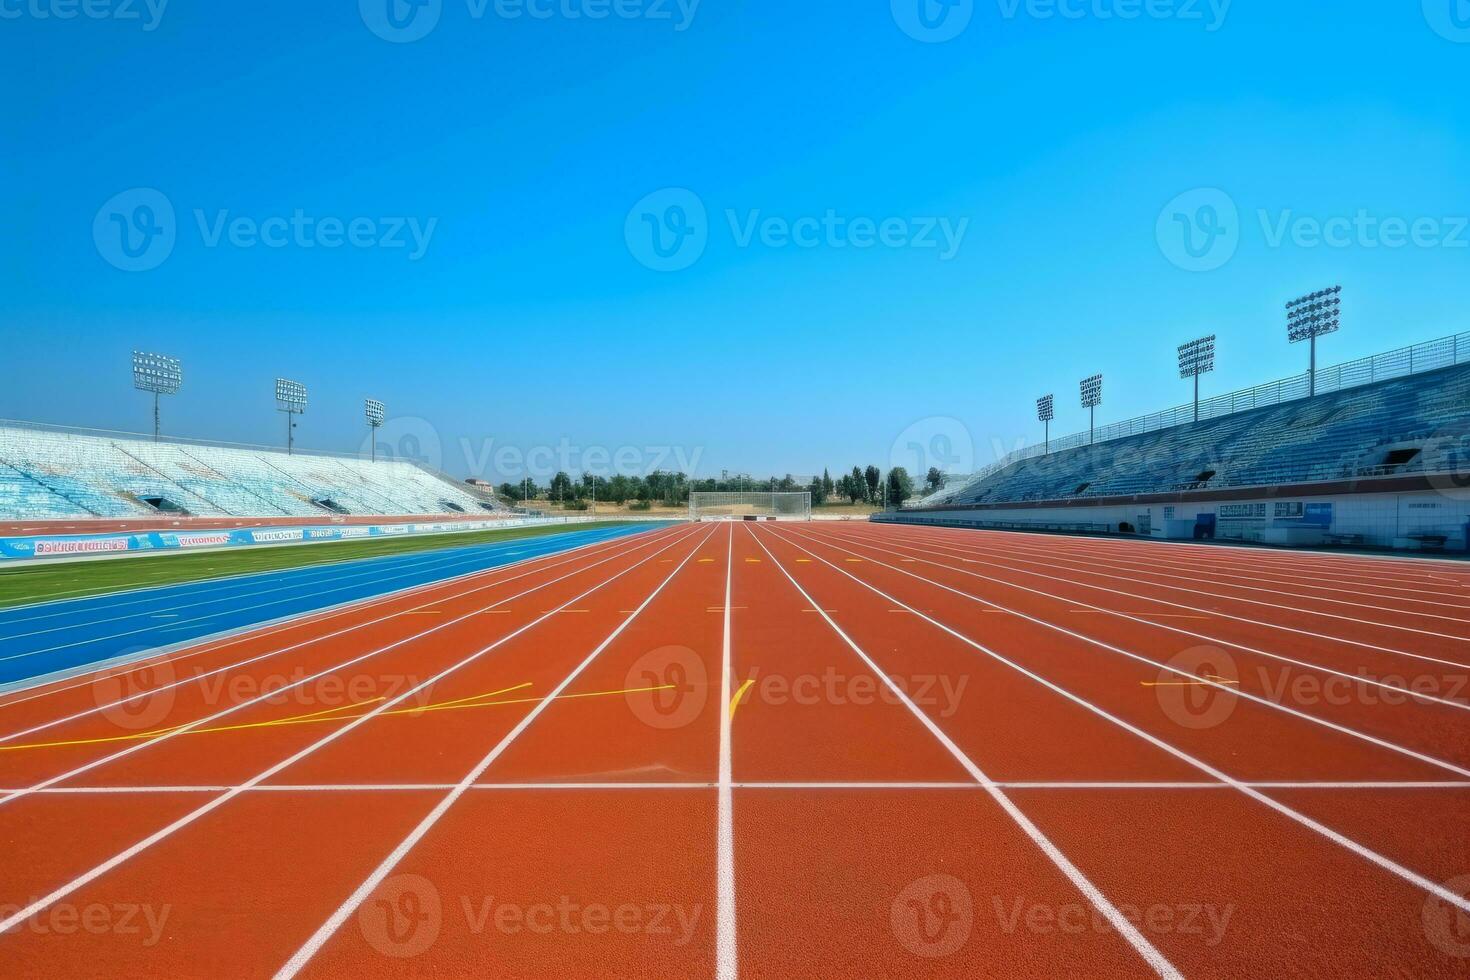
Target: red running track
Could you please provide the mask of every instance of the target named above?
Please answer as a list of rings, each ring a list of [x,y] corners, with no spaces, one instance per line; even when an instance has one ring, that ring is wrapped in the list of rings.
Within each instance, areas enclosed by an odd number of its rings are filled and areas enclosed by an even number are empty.
[[[131,669],[0,696],[1,963],[7,975],[663,977],[926,976],[1465,976],[1470,970],[1470,601],[1470,568],[1444,563],[880,525],[706,523],[648,532],[178,652]]]

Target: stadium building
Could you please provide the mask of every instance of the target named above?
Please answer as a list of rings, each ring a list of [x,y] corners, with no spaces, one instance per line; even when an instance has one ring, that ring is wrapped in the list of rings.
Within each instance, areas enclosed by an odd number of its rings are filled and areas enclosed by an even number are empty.
[[[1199,402],[1186,406],[1018,450],[959,484],[951,484],[902,511],[877,516],[875,520],[987,528],[1127,534],[1166,539],[1217,539],[1294,546],[1364,546],[1416,550],[1466,551],[1470,516],[1470,334],[1460,334]]]

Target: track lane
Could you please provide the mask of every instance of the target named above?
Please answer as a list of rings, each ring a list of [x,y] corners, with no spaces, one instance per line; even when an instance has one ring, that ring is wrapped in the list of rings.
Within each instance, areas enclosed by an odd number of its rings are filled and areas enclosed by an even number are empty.
[[[872,562],[923,576],[965,593],[986,598],[1087,637],[1151,658],[1158,665],[1171,665],[1193,677],[1203,669],[1237,682],[1234,689],[1461,766],[1470,765],[1470,744],[1461,707],[1418,700],[1408,692],[1419,691],[1447,698],[1466,688],[1464,673],[1382,674],[1352,663],[1343,663],[1336,675],[1310,669],[1309,653],[1276,654],[1296,663],[1273,657],[1269,638],[1253,637],[1237,640],[1225,636],[1215,623],[1153,618],[1137,603],[1097,594],[1085,596],[1028,575],[1008,579],[1003,571],[934,554],[918,546],[813,531],[811,536],[867,556]],[[1129,616],[1079,615],[1078,603],[1084,613],[1113,608]],[[1156,684],[1172,679],[1163,675],[1152,679]],[[1361,683],[1362,676],[1376,683]]]
[[[150,848],[213,813],[254,784],[263,783],[274,775],[366,724],[376,715],[406,701],[419,692],[410,689],[341,725],[328,726],[292,756],[253,776],[250,781],[209,799],[178,820],[95,866],[99,849],[87,843],[85,835],[85,812],[75,813],[70,824],[36,826],[28,816],[43,798],[32,796],[17,801],[0,812],[0,820],[9,819],[18,837],[17,853],[36,854],[34,861],[16,861],[6,882],[8,894],[43,896],[9,918],[17,921],[54,904],[120,866],[127,868],[140,854],[157,861],[159,853]],[[511,633],[487,646],[458,651],[465,656],[441,653],[442,658],[453,661],[426,684],[472,663],[517,634]],[[656,550],[634,564],[617,567],[592,584],[591,589],[597,589],[636,569],[660,553]],[[74,876],[48,894],[44,889],[54,886],[57,865],[77,870]],[[554,618],[544,614],[520,627],[518,632],[526,632]],[[75,838],[75,848],[58,848],[59,837]],[[193,759],[194,765],[212,765],[215,759],[201,755]],[[687,532],[677,535],[661,547],[677,547]],[[578,597],[570,596],[562,604],[573,602]]]
[[[1427,899],[1436,898],[1470,907],[1470,903],[1443,886],[1407,868],[1391,868],[1391,860],[1325,827],[1312,825],[1312,819],[1263,794],[1231,783],[1247,797],[1266,806],[1248,806],[1240,809],[1243,818],[1231,824],[1250,841],[1239,846],[1244,849],[1263,839],[1285,843],[1302,857],[1298,863],[1309,887],[1320,891],[1322,879],[1313,870],[1320,867],[1354,871],[1351,881],[1363,882],[1364,894],[1374,896],[1373,900],[1396,911],[1393,924],[1387,929],[1372,919],[1375,907],[1371,900],[1360,907],[1334,906],[1330,909],[1317,906],[1319,918],[1335,920],[1332,916],[1356,916],[1362,919],[1357,933],[1379,937],[1400,932],[1409,909],[1419,910]],[[1251,894],[1232,888],[1232,893],[1245,896],[1267,908],[1285,867],[1273,863],[1270,875],[1263,875]],[[1097,811],[1082,814],[1066,811],[1074,817],[1072,825],[1079,841],[1098,833]],[[1128,852],[1114,841],[1098,850],[1104,867],[1116,867]],[[1210,795],[1206,808],[1225,809],[1221,802]],[[1187,888],[1194,887],[1192,876],[1176,883]],[[1151,832],[1147,834],[1152,848],[1162,846]],[[1154,739],[1149,743],[1161,748],[1169,743]],[[1189,946],[1190,956],[1199,955],[1198,946]],[[1198,795],[1192,795],[1193,805],[1202,805]],[[1058,732],[1069,731],[1070,725],[1058,725]],[[1152,877],[1148,883],[1151,888],[1159,880]],[[1047,679],[1037,677],[1042,687]],[[1217,778],[1230,779],[1216,771]],[[1289,826],[1279,817],[1291,819]]]

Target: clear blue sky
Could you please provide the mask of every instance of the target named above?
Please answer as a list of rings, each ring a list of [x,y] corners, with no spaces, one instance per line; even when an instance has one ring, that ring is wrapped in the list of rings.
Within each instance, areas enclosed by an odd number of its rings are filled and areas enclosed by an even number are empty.
[[[1096,370],[1108,375],[1101,423],[1186,401],[1173,347],[1205,332],[1220,335],[1220,365],[1207,394],[1301,371],[1307,353],[1284,342],[1281,303],[1290,296],[1341,281],[1347,306],[1343,331],[1323,343],[1329,363],[1470,328],[1470,280],[1470,12],[1460,0],[1384,3],[1380,0],[1153,0],[1162,16],[1126,17],[1142,0],[959,0],[817,0],[803,4],[708,0],[535,0],[536,17],[518,0],[444,0],[385,19],[385,0],[227,4],[155,0],[65,20],[66,0],[0,0],[0,179],[2,416],[138,430],[150,425],[148,402],[130,389],[127,360],[134,346],[183,358],[187,385],[165,408],[169,432],[240,441],[280,441],[270,386],[278,373],[306,382],[313,398],[299,440],[316,449],[357,449],[363,395],[385,399],[401,435],[440,442],[444,467],[463,476],[485,447],[678,447],[703,471],[797,472],[888,460],[906,429],[968,435],[978,464],[1038,433],[1034,397],[1057,392],[1057,434],[1087,426],[1075,383]],[[1239,216],[1214,252],[1191,260],[1167,206],[1196,188],[1222,191]],[[1420,242],[1393,248],[1359,227],[1334,246],[1293,240],[1319,222],[1362,215],[1420,223]],[[779,226],[745,237],[752,218],[816,219],[811,247],[780,245]],[[644,218],[696,232],[667,263],[653,248]],[[864,247],[859,228],[821,229],[827,213],[888,223],[888,243]],[[268,247],[248,236],[300,211],[313,225]],[[363,244],[388,235],[405,247],[328,246],[356,218]],[[138,189],[155,189],[173,212],[172,236],[137,237],[167,220]],[[1193,195],[1172,210],[1201,221],[1220,195]],[[421,250],[393,218],[432,232]],[[148,266],[129,272],[123,230]],[[953,251],[928,224],[964,230]],[[221,218],[251,223],[216,237]]]

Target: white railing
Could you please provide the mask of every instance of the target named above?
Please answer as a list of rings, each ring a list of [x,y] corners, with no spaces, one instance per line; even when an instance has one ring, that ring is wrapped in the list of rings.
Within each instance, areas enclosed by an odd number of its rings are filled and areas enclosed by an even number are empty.
[[[1315,394],[1327,394],[1470,362],[1470,331],[1317,370]],[[1295,376],[1202,400],[1199,404],[1199,422],[1255,409],[1307,398],[1312,386],[1308,372]],[[1170,409],[1099,427],[1090,442],[1101,443],[1192,423],[1195,419],[1193,402]],[[1035,445],[1014,451],[978,469],[963,485],[950,492],[948,487],[926,500],[915,501],[915,506],[939,502],[1018,461],[1043,455],[1049,448],[1045,445]],[[1050,440],[1049,452],[1057,452],[1089,445],[1089,433],[1084,431]]]

